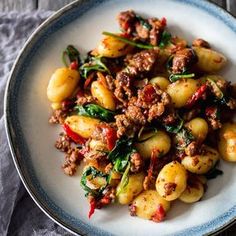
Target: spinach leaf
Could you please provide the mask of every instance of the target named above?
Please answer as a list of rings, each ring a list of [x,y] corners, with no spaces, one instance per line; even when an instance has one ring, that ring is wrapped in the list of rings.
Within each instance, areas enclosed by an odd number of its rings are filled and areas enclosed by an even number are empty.
[[[80,54],[78,50],[72,45],[68,45],[66,49],[63,51],[62,58],[63,62],[66,67],[68,67],[67,60],[66,62],[66,57],[68,57],[68,58],[70,62],[70,63],[75,61],[79,64],[81,63]]]
[[[81,73],[82,77],[87,78],[89,72],[92,71],[97,71],[106,72],[110,74],[110,72],[106,65],[104,64],[103,59],[102,57],[90,57],[90,61],[86,63],[83,64],[80,68]]]
[[[108,183],[108,175],[103,173],[95,168],[96,167],[89,166],[83,174],[81,178],[81,182],[80,183],[82,188],[86,191],[86,195],[90,194],[97,197],[101,195],[104,189],[107,187]],[[96,178],[103,178],[105,183],[101,184],[102,185],[98,188],[90,188],[92,187],[88,185],[88,182]]]
[[[112,162],[114,166],[114,170],[118,172],[123,173],[125,169],[125,168],[129,162],[130,156],[135,150],[134,149],[132,146],[133,144],[133,139],[123,138],[122,138],[117,141],[116,145],[112,151],[108,154],[108,159]]]
[[[187,128],[183,127],[176,135],[177,145],[176,143],[176,148],[179,150],[184,150],[191,142],[191,141],[195,140],[194,136],[191,133]]]
[[[83,106],[79,105],[75,106],[74,110],[78,111],[78,115],[80,115],[92,117],[98,118],[102,120],[107,122],[112,121],[114,120],[114,116],[115,112],[111,111],[100,106],[95,104],[88,104]]]
[[[207,173],[205,175],[206,178],[209,179],[213,179],[217,177],[218,175],[222,175],[223,173],[223,171],[218,169],[215,167]]]
[[[167,132],[173,133],[177,134],[182,128],[184,123],[184,120],[179,117],[179,123],[176,125],[164,125],[165,128]]]
[[[118,186],[117,187],[116,196],[118,196],[124,189],[127,185],[129,181],[129,177],[130,163],[128,163],[128,164],[123,175],[122,176],[121,180]]]
[[[162,33],[159,45],[160,48],[162,49],[167,46],[171,43],[171,39],[172,35],[168,32],[165,30],[166,31],[162,31],[164,32]]]

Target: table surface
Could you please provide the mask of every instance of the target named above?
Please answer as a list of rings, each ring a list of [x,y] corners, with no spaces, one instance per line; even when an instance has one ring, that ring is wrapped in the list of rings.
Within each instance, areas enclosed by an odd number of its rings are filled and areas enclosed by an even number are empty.
[[[34,10],[52,10],[54,11],[59,9],[65,5],[69,3],[75,1],[73,0],[0,0],[0,12],[17,11],[22,12]],[[211,0],[211,2],[213,2],[226,9],[232,14],[236,17],[236,0]],[[236,222],[235,224],[223,232],[218,235],[220,236],[235,236],[236,234]]]

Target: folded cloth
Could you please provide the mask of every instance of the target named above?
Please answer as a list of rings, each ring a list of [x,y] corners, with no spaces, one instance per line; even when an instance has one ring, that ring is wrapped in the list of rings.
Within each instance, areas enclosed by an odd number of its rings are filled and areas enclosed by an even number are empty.
[[[25,189],[20,180],[12,160],[7,141],[4,127],[3,106],[3,100],[7,78],[16,57],[26,40],[35,28],[47,18],[53,12],[43,11],[36,11],[28,13],[18,13],[14,12],[8,13],[0,13],[0,93],[0,204],[0,236],[11,235],[18,235],[22,236],[35,235],[72,235],[56,224],[41,211],[33,201]]]

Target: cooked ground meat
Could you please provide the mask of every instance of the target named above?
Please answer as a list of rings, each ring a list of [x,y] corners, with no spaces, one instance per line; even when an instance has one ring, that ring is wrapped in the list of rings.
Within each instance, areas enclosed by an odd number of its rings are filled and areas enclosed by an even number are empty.
[[[91,150],[90,148],[89,152],[85,152],[84,157],[86,161],[90,162],[94,160],[105,161],[106,159],[107,153],[99,150]]]
[[[143,113],[142,109],[139,107],[131,104],[131,105],[128,106],[126,111],[125,114],[134,124],[142,125],[142,126],[146,124],[147,120],[144,114]]]
[[[107,86],[110,91],[114,91],[115,87],[115,82],[114,78],[110,75],[106,75],[105,77],[107,84]]]
[[[158,57],[159,52],[160,51],[151,49],[149,50],[143,50],[131,56],[128,60],[128,70],[133,76],[137,76],[140,77],[144,72],[144,74],[151,71],[156,62]]]
[[[78,166],[74,163],[69,162],[65,162],[62,166],[62,168],[65,174],[71,176],[72,176],[76,173],[77,167]]]
[[[57,141],[56,139],[55,146],[56,148],[61,151],[67,153],[71,153],[72,148],[71,145],[72,143],[70,138],[66,134],[62,132],[59,137]]]
[[[194,156],[195,155],[198,153],[199,145],[196,141],[192,141],[185,149],[185,151],[186,155],[190,156]]]
[[[219,108],[216,106],[210,106],[206,108],[206,118],[211,129],[215,130],[221,128],[222,126],[219,115]]]
[[[120,114],[122,115],[117,115],[115,116],[116,124],[118,130],[117,131],[117,137],[119,138],[124,135],[132,137],[130,136],[132,136],[142,127],[137,124],[135,124],[133,120],[129,118],[124,114]]]
[[[155,119],[159,118],[165,111],[165,107],[169,105],[171,101],[170,97],[167,93],[163,91],[156,85],[147,84],[144,88],[138,90],[138,97],[133,97],[129,100],[127,108],[125,111],[125,114],[115,116],[117,128],[118,128],[118,138],[125,134],[128,135],[132,135],[140,129],[144,125],[148,122],[152,122]]]
[[[156,177],[152,176],[145,176],[144,180],[143,185],[144,190],[152,189],[156,189],[155,188]]]
[[[170,195],[173,191],[174,192],[177,186],[177,184],[175,183],[166,183],[164,186],[165,192],[165,196],[166,196]]]
[[[134,30],[134,24],[133,24],[136,20],[136,14],[131,10],[127,10],[129,11],[120,12],[118,16],[117,17],[118,22],[120,27],[122,31],[127,32],[129,34],[131,34]]]
[[[164,125],[170,125],[175,123],[178,119],[178,118],[174,110],[172,109],[168,109],[162,117],[162,121]]]
[[[196,39],[192,42],[192,46],[200,47],[207,48],[211,48],[209,43],[206,41],[200,38],[197,39]]]
[[[144,88],[139,90],[137,99],[134,99],[130,101],[131,105],[133,102],[135,105],[144,109],[150,109],[151,107],[159,102],[160,102],[165,106],[170,104],[171,100],[170,96],[165,92],[158,87],[160,86],[149,84],[147,84]]]
[[[222,126],[222,125],[219,119],[211,118],[209,116],[208,121],[208,122],[211,128],[214,130],[220,129]]]
[[[148,21],[149,23],[152,27],[151,31],[150,29],[150,34],[149,36],[150,40],[150,44],[154,45],[152,46],[157,46],[159,44],[161,37],[163,31],[165,27],[165,23],[164,25],[163,22],[156,18],[150,18]]]
[[[218,79],[220,80],[215,81],[216,86],[212,85],[215,83],[208,81],[206,82],[207,86],[212,94],[217,98],[222,99],[222,94],[231,94],[229,93],[230,87],[230,83],[222,79]],[[226,105],[231,108],[229,109],[234,109],[234,101],[233,101],[228,104],[226,104]],[[229,102],[231,99],[230,97]],[[234,100],[233,97],[232,100]]]
[[[141,78],[147,73],[151,71],[157,60],[158,55],[158,51],[154,50],[142,50],[142,51],[131,56],[127,57],[127,61],[128,65],[125,69],[117,73],[116,78],[114,82],[115,86],[115,89],[114,94],[119,101],[126,107],[127,103],[135,93],[134,82],[136,77]]]
[[[104,143],[106,143],[106,138],[103,131],[103,129],[104,131],[103,126],[108,126],[110,125],[103,123],[105,124],[97,125],[96,127],[92,133],[91,136],[92,139],[99,140],[103,142]]]
[[[132,97],[133,93],[132,84],[133,78],[134,77],[127,72],[123,71],[122,71],[118,73],[115,80],[115,89],[114,94],[119,101],[126,105],[128,100]]]
[[[135,152],[131,154],[130,159],[131,165],[131,169],[130,167],[131,172],[136,173],[141,171],[143,167],[143,159],[139,153],[137,152]]]
[[[177,51],[173,58],[172,65],[172,73],[175,74],[179,74],[183,73],[187,68],[188,70],[190,66],[197,62],[197,59],[192,49],[187,48]]]
[[[121,30],[129,35],[132,35],[137,40],[144,41],[153,45],[153,46],[157,46],[159,44],[162,32],[163,32],[166,25],[166,21],[160,20],[156,18],[153,18],[145,19],[141,17],[136,15],[133,11],[124,11],[126,12],[121,12],[118,16],[118,20]]]
[[[49,123],[52,124],[63,124],[66,117],[67,117],[67,113],[61,109],[56,109],[58,110],[54,110],[52,115],[49,119]]]
[[[158,118],[159,117],[164,113],[165,109],[165,105],[161,102],[158,103],[151,106],[148,112],[148,122],[152,122],[151,121]]]
[[[230,86],[230,82],[227,81],[222,79],[220,79],[216,81],[217,86],[218,86],[223,93],[226,92],[226,91],[229,87]]]
[[[90,103],[96,102],[95,101],[95,100],[92,96],[88,95],[84,94],[86,95],[78,96],[77,97],[77,101],[75,102],[79,105],[83,105],[82,106],[87,104]]]
[[[74,175],[76,172],[77,167],[80,163],[81,161],[84,157],[81,153],[79,149],[75,148],[73,148],[70,153],[66,155],[65,162],[62,166],[64,173],[70,176]]]
[[[142,89],[138,91],[138,97],[136,100],[134,99],[130,101],[131,105],[133,103],[137,106],[141,108],[142,108],[143,112],[146,116],[147,117],[147,121],[150,122],[155,119],[156,119],[161,116],[164,112],[165,111],[165,107],[169,105],[171,102],[170,96],[165,92],[160,89],[157,85],[153,85],[149,84]]]

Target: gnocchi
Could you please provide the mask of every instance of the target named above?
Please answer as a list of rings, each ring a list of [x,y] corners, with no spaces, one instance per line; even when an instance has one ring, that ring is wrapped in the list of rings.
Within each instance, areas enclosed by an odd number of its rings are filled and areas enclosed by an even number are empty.
[[[94,53],[99,55],[100,56],[111,58],[115,58],[123,56],[132,51],[133,47],[128,44],[121,41],[113,37],[109,36],[105,36],[100,42],[97,47],[94,51]]]
[[[220,53],[215,51],[211,49],[200,47],[193,47],[194,50],[198,58],[198,61],[197,65],[199,69],[205,72],[212,73],[221,70],[225,65],[227,61],[226,57]]]
[[[234,123],[225,123],[220,130],[219,135],[219,137],[218,148],[222,158],[227,161],[234,162],[236,162],[236,124]]]
[[[117,199],[120,204],[130,204],[134,198],[142,192],[143,188],[143,181],[145,176],[144,173],[137,173],[139,174],[134,174],[130,176],[129,175],[129,179],[128,183],[122,191],[118,194]],[[120,185],[118,185],[117,188],[118,190],[120,187]]]
[[[158,151],[161,155],[165,155],[169,151],[171,146],[171,142],[170,138],[165,132],[161,131],[157,131],[155,132],[147,133],[142,135],[140,138],[141,141],[135,145],[137,149],[143,158],[147,159],[151,157],[152,152],[154,149],[158,150]]]
[[[162,90],[166,90],[168,86],[170,83],[168,79],[164,77],[158,76],[159,77],[155,77],[150,80],[150,83],[155,84],[157,84]]]
[[[199,82],[197,80],[191,79],[182,79],[170,84],[167,88],[167,92],[170,96],[172,100],[174,107],[179,108],[184,107],[193,94],[195,93],[199,86]]]
[[[58,68],[53,74],[48,84],[47,91],[47,96],[50,101],[54,103],[59,103],[68,98],[73,94],[74,90],[75,90],[80,78],[79,72],[78,71],[66,68]]]
[[[219,159],[219,155],[218,151],[210,147],[206,146],[205,145],[205,149],[204,154],[201,154],[190,157],[191,156],[185,156],[182,160],[182,164],[186,169],[192,173],[200,174],[204,174],[208,172],[209,170],[213,168],[216,163]]]
[[[68,116],[65,121],[65,122],[70,128],[70,129],[84,138],[89,138],[95,129],[96,127],[100,122],[100,120],[84,116],[74,115],[72,116]]]
[[[107,89],[103,84],[98,82],[99,81],[94,81],[91,85],[91,93],[93,97],[97,99],[99,104],[103,107],[110,110],[115,110],[116,105],[114,100],[112,92]]]
[[[197,117],[186,123],[186,127],[190,130],[192,134],[199,142],[203,142],[205,139],[208,133],[208,126],[207,122],[203,118]]]
[[[204,189],[203,185],[200,181],[196,180],[195,181],[189,184],[187,184],[187,186],[183,193],[180,195],[179,200],[186,203],[192,203],[196,202],[200,200],[204,194]]]
[[[159,195],[157,191],[153,190],[146,190],[136,197],[132,203],[131,207],[134,207],[135,209],[135,215],[136,213],[138,217],[150,220],[154,217],[157,211],[160,206],[164,209],[164,212],[167,212],[170,208],[170,202],[166,200]]]
[[[160,196],[164,198],[165,200],[170,201],[177,199],[182,193],[186,188],[187,182],[187,173],[183,165],[176,161],[173,161],[163,167],[158,176],[156,182],[156,189]]]

